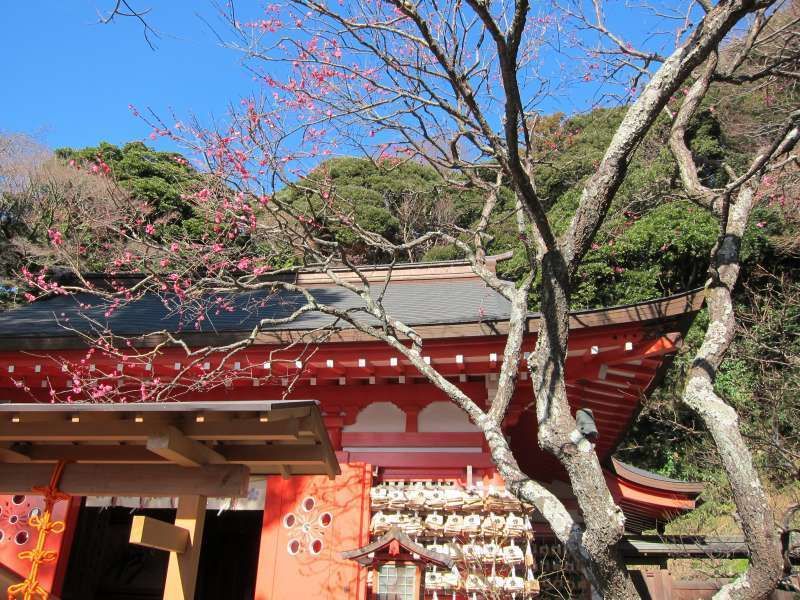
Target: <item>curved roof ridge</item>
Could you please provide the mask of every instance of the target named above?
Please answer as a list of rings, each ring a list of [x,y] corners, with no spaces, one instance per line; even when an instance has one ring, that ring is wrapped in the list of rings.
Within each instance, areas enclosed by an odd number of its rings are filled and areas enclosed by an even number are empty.
[[[611,461],[611,466],[616,475],[633,483],[652,488],[673,492],[677,492],[689,494],[699,494],[705,489],[705,484],[701,482],[695,482],[676,479],[668,477],[628,464],[612,456]]]
[[[352,550],[340,552],[341,558],[352,560],[366,566],[372,564],[375,553],[390,546],[392,541],[396,541],[408,552],[419,556],[422,561],[451,569],[455,564],[454,559],[447,555],[430,550],[424,546],[415,542],[404,532],[395,525],[380,537],[364,546]]]
[[[370,279],[383,278],[383,273],[391,271],[396,275],[392,279],[398,281],[409,279],[444,279],[458,277],[479,278],[472,268],[472,263],[466,259],[452,259],[454,260],[392,263],[360,264],[351,266],[336,264],[329,269],[338,274],[344,274],[346,279],[358,280],[356,271]],[[279,268],[274,274],[268,271],[262,276],[266,281],[273,280],[293,281],[299,284],[324,282],[333,283],[321,266]],[[147,274],[139,271],[121,272],[86,271],[80,273],[84,279],[94,282],[137,280],[144,278]],[[513,252],[508,252],[486,256],[484,260],[488,269],[495,273],[497,263],[512,258]],[[56,279],[64,281],[73,281],[77,272],[65,267],[55,267],[53,273]]]

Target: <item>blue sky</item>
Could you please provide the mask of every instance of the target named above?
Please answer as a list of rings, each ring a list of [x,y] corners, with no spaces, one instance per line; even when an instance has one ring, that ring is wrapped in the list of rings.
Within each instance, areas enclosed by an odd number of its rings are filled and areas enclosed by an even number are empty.
[[[211,23],[216,19],[211,2],[168,1],[139,3],[141,7],[152,6],[148,20],[162,35],[154,52],[143,38],[141,25],[133,19],[122,19],[108,25],[98,24],[98,11],[113,6],[113,0],[27,0],[4,3],[0,25],[0,131],[26,132],[51,147],[95,145],[101,140],[117,143],[146,138],[150,131],[143,122],[131,115],[127,105],[132,104],[141,109],[151,107],[160,114],[169,115],[172,110],[182,117],[194,112],[204,122],[213,115],[224,116],[229,102],[248,93],[254,87],[250,76],[240,67],[238,53],[221,47],[210,29],[195,13],[200,10]]]
[[[131,103],[142,111],[150,107],[170,124],[173,111],[180,120],[195,114],[206,125],[214,118],[224,120],[229,105],[255,89],[251,75],[240,66],[240,57],[235,51],[222,47],[207,23],[198,14],[225,32],[211,0],[135,0],[134,6],[152,9],[147,18],[150,25],[162,34],[151,51],[143,37],[141,24],[133,18],[124,18],[107,25],[98,24],[99,11],[108,11],[114,0],[27,0],[5,3],[0,24],[0,67],[2,74],[0,93],[0,131],[28,133],[50,147],[95,145],[102,140],[118,144],[137,139],[148,141],[150,129],[127,109]],[[632,20],[622,1],[609,1],[609,17],[618,32],[638,43],[647,38],[647,27],[640,17]],[[563,105],[550,103],[545,109],[572,112],[592,99],[591,89],[579,89],[560,101]],[[240,13],[243,7],[259,15],[262,2],[247,0],[236,3]],[[166,149],[168,142],[160,140],[154,145]],[[253,15],[239,15],[242,21]]]

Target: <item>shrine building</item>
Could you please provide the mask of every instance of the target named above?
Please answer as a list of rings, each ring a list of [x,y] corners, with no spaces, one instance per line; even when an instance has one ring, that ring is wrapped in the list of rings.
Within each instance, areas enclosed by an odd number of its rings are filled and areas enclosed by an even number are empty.
[[[23,598],[36,562],[36,584],[52,598],[77,599],[384,600],[562,597],[589,597],[586,583],[536,510],[522,504],[505,490],[480,431],[457,406],[388,345],[319,313],[304,313],[295,320],[262,328],[251,345],[233,354],[210,353],[197,360],[172,343],[152,351],[171,335],[192,349],[231,344],[251,334],[260,319],[289,316],[304,300],[284,291],[278,294],[241,294],[229,300],[230,310],[204,311],[202,321],[188,316],[153,294],[114,310],[87,295],[48,297],[0,314],[0,495],[0,588],[14,587]],[[616,460],[613,456],[646,397],[666,371],[702,301],[702,292],[695,291],[633,305],[572,312],[566,375],[572,410],[590,409],[598,431],[595,447],[612,495],[626,515],[626,552],[632,564],[664,564],[669,554],[648,535],[695,506],[703,486],[662,477]],[[389,314],[416,329],[422,338],[424,359],[481,406],[492,395],[503,358],[509,304],[480,280],[466,262],[396,265],[383,300]],[[538,447],[531,382],[521,359],[517,390],[503,426],[522,470],[557,494],[578,521],[581,517],[562,466]],[[358,308],[360,299],[319,273],[300,273],[292,280],[326,303],[344,310]],[[119,352],[87,349],[97,332],[113,333]],[[527,319],[524,352],[533,351],[540,317],[533,312]],[[192,382],[212,372],[223,373],[213,386],[193,390]],[[380,289],[387,268],[376,266],[363,271]],[[175,378],[173,391],[154,398],[147,390]],[[90,400],[73,374],[102,391]]]

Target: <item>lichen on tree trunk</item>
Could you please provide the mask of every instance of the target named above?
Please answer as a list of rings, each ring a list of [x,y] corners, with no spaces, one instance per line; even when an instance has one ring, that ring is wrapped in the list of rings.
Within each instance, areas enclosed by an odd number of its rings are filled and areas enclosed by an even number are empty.
[[[706,296],[709,320],[703,342],[694,359],[688,375],[682,400],[699,415],[711,434],[728,478],[736,506],[738,519],[743,531],[750,554],[749,567],[741,576],[721,588],[714,598],[744,600],[763,598],[774,589],[782,573],[781,545],[769,501],[753,463],[751,453],[741,434],[737,412],[717,394],[714,388],[714,379],[735,334],[736,324],[732,293],[738,279],[740,268],[740,244],[754,203],[755,182],[741,188],[730,207],[727,228],[714,250],[710,270],[711,279]]]

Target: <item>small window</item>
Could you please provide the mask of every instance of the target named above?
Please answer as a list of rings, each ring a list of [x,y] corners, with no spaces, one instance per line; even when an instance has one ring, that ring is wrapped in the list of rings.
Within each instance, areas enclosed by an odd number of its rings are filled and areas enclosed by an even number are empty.
[[[378,582],[376,600],[416,600],[418,596],[417,569],[416,565],[408,565],[387,563],[381,566],[378,571]]]

